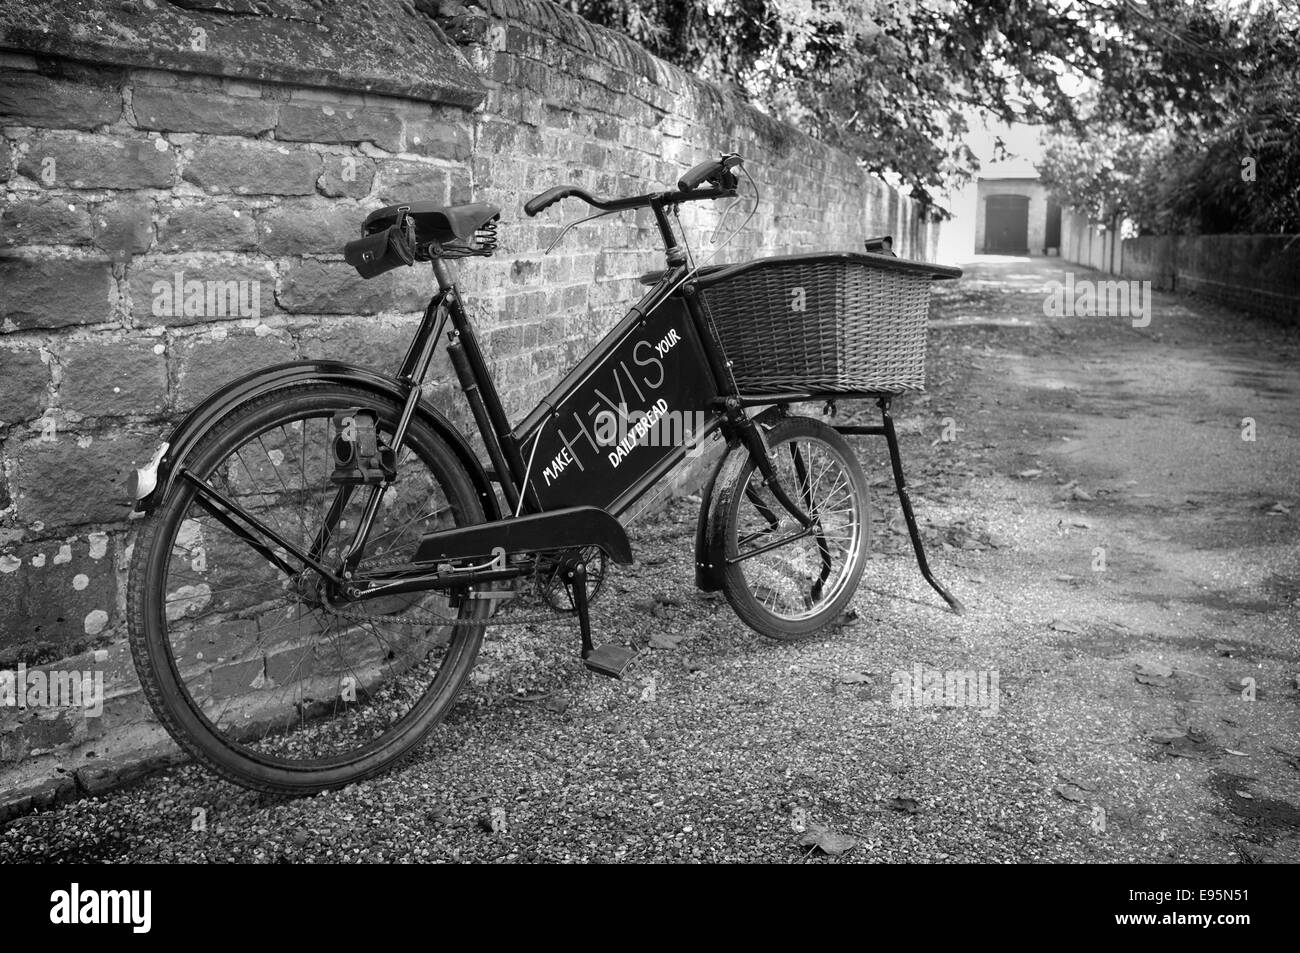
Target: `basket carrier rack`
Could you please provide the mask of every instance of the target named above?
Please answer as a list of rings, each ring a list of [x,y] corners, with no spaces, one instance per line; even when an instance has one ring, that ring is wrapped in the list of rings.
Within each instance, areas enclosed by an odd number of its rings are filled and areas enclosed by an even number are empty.
[[[891,405],[894,396],[923,389],[931,280],[960,278],[961,269],[898,258],[889,251],[889,238],[867,240],[868,254],[840,253],[770,257],[732,265],[714,265],[700,270],[695,277],[704,292],[704,311],[734,379],[739,406],[758,406],[823,400],[830,417],[836,416],[838,400],[874,399],[881,414],[881,424],[831,424],[844,436],[883,436],[887,444],[895,487],[919,569],[926,580],[957,615],[966,612],[960,600],[935,578],[928,562],[905,479]]]

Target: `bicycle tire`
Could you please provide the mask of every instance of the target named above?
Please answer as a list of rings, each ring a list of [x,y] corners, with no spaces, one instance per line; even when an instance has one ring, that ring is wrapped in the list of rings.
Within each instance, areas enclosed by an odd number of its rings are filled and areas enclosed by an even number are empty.
[[[727,562],[721,577],[723,593],[742,621],[760,634],[781,641],[795,641],[809,638],[837,623],[854,596],[865,565],[870,522],[867,482],[855,454],[842,435],[825,423],[807,416],[780,417],[764,434],[783,484],[805,510],[820,517],[820,533],[772,550],[794,571],[783,584],[777,571],[762,574],[763,567],[775,564],[765,553],[737,560],[749,539],[775,538],[798,529],[798,524],[760,483],[762,478],[751,455],[741,450],[733,451],[718,474],[710,506],[711,539],[722,541],[721,551]],[[839,549],[844,554],[831,579],[822,560],[823,547],[833,557]],[[806,458],[807,481],[800,481],[791,447],[799,447]],[[833,466],[838,472],[829,490],[821,489]],[[829,508],[843,494],[846,507]],[[775,611],[778,604],[789,611]]]
[[[227,638],[227,630],[248,635],[252,627],[239,615],[263,610],[260,603],[221,615],[223,599],[233,606],[250,597],[243,586],[209,589],[190,630],[183,636],[172,630],[191,617],[191,604],[169,599],[185,587],[168,592],[174,562],[190,560],[188,572],[200,576],[192,538],[197,532],[203,572],[208,572],[208,546],[237,568],[241,559],[261,568],[283,589],[288,578],[245,543],[242,550],[225,548],[229,540],[186,522],[197,495],[190,483],[179,479],[140,529],[131,561],[128,594],[130,645],[144,694],[165,728],[183,749],[215,772],[247,788],[296,796],[339,787],[382,773],[408,754],[449,711],[473,665],[484,629],[471,621],[486,618],[491,601],[467,598],[461,602],[458,618],[472,623],[448,626],[444,656],[426,685],[421,686],[440,635],[429,629],[414,639],[409,660],[371,628],[382,660],[363,659],[369,665],[389,663],[391,681],[376,680],[371,668],[363,668],[354,625],[337,633],[332,648],[340,663],[356,676],[367,704],[303,694],[295,702],[269,700],[262,750],[250,745],[250,729],[233,724],[226,730],[213,718],[214,687],[227,669],[220,654],[211,663],[198,650],[177,663],[183,649]],[[242,484],[231,454],[242,462],[248,476],[273,471],[285,489],[284,504],[277,508],[271,493],[244,493],[259,514],[311,512],[308,455],[310,420],[329,420],[339,408],[364,407],[376,411],[380,427],[391,433],[402,410],[397,401],[340,383],[302,383],[258,397],[237,407],[198,442],[185,464],[199,479],[215,481],[219,472],[228,487]],[[430,426],[417,418],[410,424],[397,479],[384,498],[406,506],[397,487],[409,488],[418,522],[408,520],[389,547],[401,550],[405,535],[423,531],[433,496],[421,500],[426,475],[446,497],[433,512],[459,526],[482,522],[486,518],[469,476],[449,446]],[[285,451],[267,450],[270,466],[251,467],[238,451],[256,438],[266,451],[266,435],[279,426],[282,445],[297,419],[302,421],[302,491],[294,494],[281,471]],[[298,651],[296,666],[288,672],[311,692],[332,675],[319,673],[320,642],[292,643],[282,654]],[[329,615],[323,606],[311,607],[301,594],[290,591],[285,604],[298,608],[288,639],[296,637],[305,617]],[[323,756],[288,757],[296,743],[307,750],[329,736],[332,725],[342,749]],[[401,617],[430,594],[421,592],[403,604],[388,600],[383,618],[410,627]],[[347,733],[368,720],[382,727],[385,717],[393,722],[374,739],[350,741]],[[268,611],[251,617],[259,637],[286,623],[263,626]],[[265,694],[280,683],[271,678],[239,699]],[[268,644],[262,651],[263,675],[273,671],[271,649],[280,647]],[[390,714],[405,695],[419,693],[400,717]],[[381,698],[392,707],[377,714]],[[323,486],[322,500],[337,487]],[[303,519],[303,533],[310,536],[310,525]],[[325,719],[331,705],[336,722]]]

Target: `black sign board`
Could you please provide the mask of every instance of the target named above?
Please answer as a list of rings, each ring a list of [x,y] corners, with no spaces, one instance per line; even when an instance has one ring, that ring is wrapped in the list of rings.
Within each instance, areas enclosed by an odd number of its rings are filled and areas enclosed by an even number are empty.
[[[529,483],[545,510],[574,505],[597,505],[615,514],[627,508],[660,476],[689,453],[696,453],[718,420],[707,404],[717,394],[689,313],[680,297],[668,297],[643,318],[633,312],[602,340],[593,352],[561,382],[516,432],[524,461],[532,459]]]

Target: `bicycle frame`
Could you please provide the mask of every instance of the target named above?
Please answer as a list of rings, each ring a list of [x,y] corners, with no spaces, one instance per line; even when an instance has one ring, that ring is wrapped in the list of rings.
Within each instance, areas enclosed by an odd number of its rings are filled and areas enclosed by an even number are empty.
[[[799,537],[812,532],[813,521],[780,483],[756,425],[744,409],[755,404],[736,391],[689,270],[665,212],[665,202],[649,200],[665,248],[667,268],[647,292],[604,337],[518,425],[512,428],[447,261],[432,261],[438,287],[398,373],[417,394],[435,345],[449,322],[448,354],[492,466],[490,476],[500,487],[509,512],[501,527],[512,519],[585,505],[588,520],[599,510],[616,516],[627,511],[683,459],[688,451],[720,427],[728,441],[741,441],[752,450],[777,501],[800,522]],[[687,441],[665,446],[636,439],[647,431],[635,431],[618,448],[592,434],[602,414],[606,424],[627,423],[635,412],[648,421],[651,411],[695,414],[706,423]],[[450,556],[486,556],[483,531],[466,528],[428,534],[415,553],[416,562],[434,562]],[[354,539],[348,566],[359,561],[381,489],[376,487]],[[658,397],[648,410],[627,411],[627,399],[633,392],[643,404],[650,401],[649,390]],[[612,364],[614,386],[607,395],[600,387]],[[445,583],[445,575],[421,575],[433,584]],[[573,437],[558,425],[572,417]],[[487,572],[510,572],[499,560]],[[638,383],[633,367],[641,370],[653,366]],[[399,427],[393,446],[399,446],[405,431]],[[664,363],[674,355],[671,369]]]
[[[607,360],[644,367],[656,364],[660,386],[681,405],[676,410],[702,413],[707,425],[694,435],[696,444],[720,427],[728,443],[742,442],[753,454],[774,497],[799,523],[798,537],[812,533],[813,520],[781,485],[757,426],[744,408],[796,398],[793,394],[753,398],[736,392],[686,261],[665,213],[673,193],[617,201],[618,208],[651,207],[665,246],[667,268],[648,291],[598,344],[516,428],[511,426],[455,280],[451,263],[435,257],[431,266],[437,285],[393,380],[402,409],[390,443],[399,452],[412,420],[419,411],[421,389],[438,342],[446,332],[448,353],[492,467],[480,473],[499,486],[509,512],[496,518],[496,504],[486,508],[490,522],[426,534],[409,567],[357,575],[385,487],[373,485],[339,568],[320,561],[357,486],[339,486],[320,530],[307,551],[295,546],[179,464],[175,477],[191,484],[205,510],[288,575],[296,574],[275,546],[318,574],[334,592],[352,600],[433,588],[467,590],[469,586],[521,576],[527,569],[505,562],[512,549],[495,543],[493,534],[519,551],[538,551],[597,544],[621,561],[631,561],[624,529],[614,518],[637,502],[683,459],[689,448],[685,443],[639,459],[612,482],[607,471],[588,474],[576,457],[573,440],[552,424],[579,399],[587,413],[600,411],[627,422],[632,412],[600,391],[592,382]],[[576,464],[586,479],[570,479],[563,492],[554,492],[549,477],[538,491],[536,461],[539,447],[561,441],[565,465]],[[672,326],[679,363],[670,377],[662,352],[643,362],[653,343],[635,334],[657,322]],[[582,434],[598,455],[603,449],[587,427]],[[587,386],[600,396],[605,406],[587,404]],[[464,559],[487,560],[461,569],[449,564]],[[629,375],[625,379],[643,400],[645,393]],[[627,449],[629,455],[646,448],[635,439]],[[459,451],[466,443],[457,432],[453,443]]]

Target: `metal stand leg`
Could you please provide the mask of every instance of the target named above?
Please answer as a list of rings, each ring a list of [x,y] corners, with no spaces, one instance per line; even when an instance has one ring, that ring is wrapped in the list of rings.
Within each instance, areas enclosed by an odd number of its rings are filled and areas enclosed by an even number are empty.
[[[905,482],[897,438],[889,406],[889,398],[883,397],[877,400],[881,410],[882,426],[849,426],[835,428],[842,433],[849,434],[883,435],[888,445],[892,469],[898,497],[905,518],[917,563],[925,579],[958,615],[965,615],[965,609],[961,602],[936,580],[929,567]]]
[[[892,468],[898,495],[905,518],[918,565],[925,579],[944,599],[957,615],[964,615],[965,609],[961,602],[936,580],[928,565],[910,499],[907,491],[895,429],[889,407],[889,399],[882,398],[877,401],[881,410],[883,427],[890,454]]]

